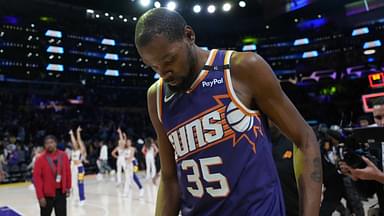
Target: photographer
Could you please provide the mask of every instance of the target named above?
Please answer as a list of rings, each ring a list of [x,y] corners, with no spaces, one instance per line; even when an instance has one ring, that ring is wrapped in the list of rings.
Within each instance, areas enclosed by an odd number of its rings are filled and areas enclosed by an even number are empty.
[[[364,211],[361,197],[358,192],[351,178],[347,176],[344,176],[338,173],[336,165],[340,159],[338,155],[339,147],[345,145],[342,143],[343,137],[340,128],[336,126],[332,126],[331,129],[327,130],[325,135],[322,149],[324,174],[324,185],[326,189],[324,193],[324,198],[321,207],[321,216],[331,215],[333,211],[337,210],[343,215],[349,215],[352,213],[358,216],[364,216]],[[348,210],[341,204],[340,205],[341,198],[346,198]]]
[[[373,180],[381,183],[384,184],[384,173],[373,163],[368,159],[366,157],[362,157],[367,166],[368,167],[366,167],[362,169],[354,169],[349,166],[345,163],[341,163],[340,166],[342,172],[349,175],[355,180],[361,179],[362,180]],[[374,125],[371,125],[371,127],[384,127],[384,97],[381,97],[375,100],[373,107],[373,115],[375,123]]]
[[[344,161],[339,163],[341,172],[346,175],[350,176],[354,181],[360,180],[364,180],[356,183],[364,184],[368,184],[369,181],[375,183],[370,185],[375,185],[375,191],[377,195],[380,208],[380,215],[384,215],[384,192],[382,184],[384,184],[384,173],[379,169],[382,169],[382,162],[380,163],[379,161],[383,161],[383,149],[380,144],[380,139],[375,142],[379,145],[373,145],[368,143],[364,142],[364,146],[366,144],[372,153],[368,158],[361,154],[361,162],[362,166],[357,167],[350,164]],[[373,105],[373,115],[375,124],[369,126],[369,128],[380,128],[384,127],[384,97],[379,97],[381,98],[376,99]],[[369,140],[376,140],[378,135],[382,134],[381,132],[377,131],[372,134],[368,135],[365,139],[369,138]],[[361,138],[362,134],[361,133],[355,137]],[[377,146],[374,149],[373,146]]]

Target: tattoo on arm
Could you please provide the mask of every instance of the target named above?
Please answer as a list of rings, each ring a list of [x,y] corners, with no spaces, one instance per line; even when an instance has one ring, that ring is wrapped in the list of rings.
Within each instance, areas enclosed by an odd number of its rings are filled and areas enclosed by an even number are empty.
[[[321,183],[322,177],[322,172],[321,161],[320,157],[316,157],[313,161],[312,164],[313,162],[313,172],[311,174],[311,179],[314,181],[318,183]]]

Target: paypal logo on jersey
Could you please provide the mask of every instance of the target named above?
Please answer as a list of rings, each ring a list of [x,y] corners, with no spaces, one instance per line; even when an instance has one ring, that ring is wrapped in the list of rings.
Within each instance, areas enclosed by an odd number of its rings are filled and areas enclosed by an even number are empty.
[[[211,81],[202,81],[202,86],[205,87],[212,87],[217,84],[223,84],[224,82],[223,77],[220,79],[216,79],[216,78]]]

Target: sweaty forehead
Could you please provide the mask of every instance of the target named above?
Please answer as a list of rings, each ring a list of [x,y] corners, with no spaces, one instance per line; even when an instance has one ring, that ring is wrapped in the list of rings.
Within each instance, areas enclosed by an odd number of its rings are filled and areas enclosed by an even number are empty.
[[[149,43],[142,47],[137,48],[141,57],[146,64],[151,64],[160,62],[169,57],[176,54],[180,49],[182,42],[180,41],[172,42],[170,41],[165,37],[161,35],[155,35]]]

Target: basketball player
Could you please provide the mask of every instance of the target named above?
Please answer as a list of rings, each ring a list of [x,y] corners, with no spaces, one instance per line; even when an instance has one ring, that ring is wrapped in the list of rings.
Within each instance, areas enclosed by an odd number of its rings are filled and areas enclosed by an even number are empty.
[[[193,30],[178,13],[164,8],[157,8],[147,11],[138,21],[135,32],[135,43],[143,62],[159,74],[161,79],[149,88],[148,95],[148,106],[150,117],[159,139],[159,146],[162,171],[161,180],[157,201],[156,215],[177,216],[181,210],[182,215],[239,215],[276,216],[285,215],[285,208],[278,175],[273,160],[270,144],[256,108],[267,114],[272,120],[296,145],[294,156],[298,186],[300,215],[311,216],[319,215],[322,178],[321,163],[319,148],[314,132],[307,124],[282,90],[270,67],[261,57],[254,53],[214,50],[206,51],[198,47],[195,43],[196,36]]]
[[[85,199],[84,180],[85,172],[84,167],[82,161],[86,159],[86,149],[83,141],[81,137],[81,132],[82,130],[80,126],[76,129],[76,133],[77,139],[75,136],[73,130],[70,130],[69,134],[70,134],[73,150],[72,148],[71,157],[71,166],[72,178],[72,182],[74,186],[74,194],[78,193],[79,195],[79,205],[82,206],[85,204]]]

